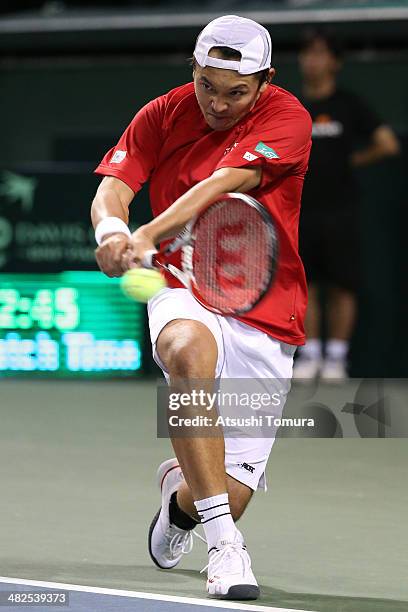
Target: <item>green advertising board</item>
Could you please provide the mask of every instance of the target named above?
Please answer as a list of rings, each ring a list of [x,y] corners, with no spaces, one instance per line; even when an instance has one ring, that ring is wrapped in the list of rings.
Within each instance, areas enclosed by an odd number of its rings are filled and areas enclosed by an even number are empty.
[[[141,370],[144,329],[144,314],[142,305],[128,300],[120,291],[118,279],[109,279],[99,272],[79,271],[54,274],[0,274],[0,376],[81,377],[133,376]]]

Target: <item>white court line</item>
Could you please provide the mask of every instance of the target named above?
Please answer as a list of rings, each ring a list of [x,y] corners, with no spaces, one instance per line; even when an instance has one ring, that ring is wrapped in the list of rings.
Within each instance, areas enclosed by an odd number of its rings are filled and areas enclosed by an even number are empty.
[[[0,583],[8,583],[20,585],[72,591],[133,598],[137,598],[171,602],[201,606],[214,607],[235,610],[242,610],[256,612],[314,612],[297,609],[278,608],[274,607],[242,604],[226,601],[221,601],[210,599],[204,599],[166,595],[151,593],[103,588],[79,585],[22,579],[0,576]]]

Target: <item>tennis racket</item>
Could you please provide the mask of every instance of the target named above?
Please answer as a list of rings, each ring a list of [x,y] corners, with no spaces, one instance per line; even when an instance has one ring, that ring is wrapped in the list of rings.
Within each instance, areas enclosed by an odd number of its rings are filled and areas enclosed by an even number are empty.
[[[276,269],[278,253],[278,239],[273,221],[268,211],[257,201],[246,194],[228,193],[221,196],[211,203],[186,225],[174,240],[161,251],[147,251],[141,265],[146,268],[162,268],[169,272],[183,284],[204,307],[218,314],[241,314],[250,310],[259,302],[273,282]],[[181,269],[169,262],[169,258],[179,249],[181,253]]]

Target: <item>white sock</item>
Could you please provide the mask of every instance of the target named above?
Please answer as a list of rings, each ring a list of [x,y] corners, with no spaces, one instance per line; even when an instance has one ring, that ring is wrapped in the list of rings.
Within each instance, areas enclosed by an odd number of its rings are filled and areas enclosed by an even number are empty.
[[[342,361],[346,360],[347,354],[348,354],[349,344],[346,340],[333,339],[329,339],[326,344],[326,357],[329,359]]]
[[[322,343],[320,339],[316,338],[312,338],[307,341],[305,345],[300,347],[300,356],[306,357],[310,359],[320,359],[322,352]]]
[[[194,502],[204,530],[208,546],[208,550],[216,546],[217,542],[222,538],[227,540],[234,537],[236,530],[234,522],[231,515],[228,497],[228,493],[224,493]]]

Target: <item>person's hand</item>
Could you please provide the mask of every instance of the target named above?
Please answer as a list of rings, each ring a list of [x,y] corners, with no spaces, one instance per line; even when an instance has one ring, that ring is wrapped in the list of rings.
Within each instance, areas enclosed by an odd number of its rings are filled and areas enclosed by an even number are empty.
[[[123,257],[130,245],[130,239],[125,233],[116,233],[110,235],[104,239],[100,246],[96,249],[95,254],[96,260],[101,271],[110,277],[120,277],[128,268],[124,267]]]
[[[153,240],[147,232],[145,226],[141,226],[131,236],[128,247],[122,258],[122,267],[126,270],[141,267],[142,262],[145,252],[151,250],[155,250],[155,246]]]

